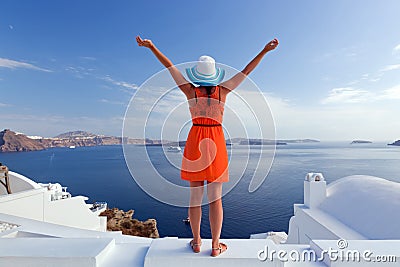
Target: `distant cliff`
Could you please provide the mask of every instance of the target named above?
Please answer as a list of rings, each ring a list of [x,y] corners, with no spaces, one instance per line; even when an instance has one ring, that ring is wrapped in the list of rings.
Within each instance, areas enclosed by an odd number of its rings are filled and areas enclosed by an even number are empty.
[[[30,151],[41,150],[46,149],[46,145],[37,140],[29,138],[25,135],[23,134],[19,134],[8,129],[6,129],[0,132],[0,152],[9,152]]]
[[[252,139],[242,138],[238,137],[240,138],[234,138],[226,140],[229,144],[251,145],[262,145],[260,144],[267,145],[274,145],[272,144],[279,145],[285,145],[289,143],[317,143],[321,142],[319,140],[309,139],[279,139],[275,140],[265,139]]]
[[[113,136],[98,135],[84,131],[73,131],[65,133],[56,136],[52,138],[44,138],[40,140],[48,147],[66,147],[73,146],[77,147],[86,146],[113,145],[118,145],[122,143],[122,138]]]
[[[316,143],[320,142],[320,141],[312,139],[279,139],[275,140],[267,139],[257,139],[237,138],[233,138],[229,140],[226,141],[231,144],[237,143],[240,145],[286,145],[289,143]]]
[[[61,134],[51,138],[45,138],[36,136],[31,138],[23,134],[6,129],[0,132],[0,152],[9,152],[32,151],[56,147],[68,147],[73,146],[77,147],[90,146],[113,145],[118,145],[122,144],[122,137],[99,135],[83,131],[73,131]],[[130,144],[158,144],[162,142],[160,140],[140,139],[130,139],[125,139],[125,143]]]
[[[373,143],[371,141],[363,140],[354,140],[350,143],[353,144],[368,144]]]
[[[256,139],[245,139],[238,144],[241,145],[287,145],[287,143],[285,142],[278,141],[274,140]]]
[[[56,139],[66,139],[83,138],[93,138],[99,136],[88,132],[79,130],[80,131],[72,131],[60,134],[54,137]]]
[[[117,208],[109,209],[102,212],[100,216],[107,216],[107,231],[122,231],[123,234],[137,236],[153,238],[159,238],[159,232],[158,234],[157,224],[155,219],[149,219],[143,222],[136,219],[131,219],[134,213],[133,209],[126,212]]]
[[[400,140],[398,140],[394,142],[390,144],[387,145],[400,146]]]

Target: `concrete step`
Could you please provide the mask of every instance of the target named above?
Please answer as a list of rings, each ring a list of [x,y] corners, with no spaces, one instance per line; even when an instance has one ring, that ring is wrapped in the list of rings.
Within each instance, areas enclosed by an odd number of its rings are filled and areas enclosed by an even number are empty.
[[[115,246],[114,240],[109,238],[35,238],[0,238],[0,267],[7,267],[11,266],[15,267],[48,266],[67,267],[74,266],[97,267],[98,262],[102,262],[107,252]]]
[[[117,244],[122,243],[141,243],[146,244],[149,246],[152,240],[151,238],[142,237],[126,235],[122,235],[122,232],[120,231],[108,231],[103,234],[104,237],[111,238],[115,239],[115,241]]]
[[[145,256],[149,248],[149,244],[139,243],[124,243],[122,244],[116,244],[113,249],[108,252],[105,256],[104,260],[97,266],[100,267],[112,267],[121,266],[140,267],[144,267],[144,262]]]

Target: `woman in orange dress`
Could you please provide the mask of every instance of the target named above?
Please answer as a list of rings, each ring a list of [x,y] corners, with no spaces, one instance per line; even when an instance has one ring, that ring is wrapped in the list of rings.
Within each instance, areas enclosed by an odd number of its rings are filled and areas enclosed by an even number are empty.
[[[204,190],[205,180],[207,184],[207,195],[209,203],[209,216],[212,239],[212,247],[211,256],[217,256],[227,250],[227,245],[219,241],[222,227],[223,216],[222,199],[222,183],[228,182],[229,178],[227,149],[222,124],[224,105],[228,93],[235,89],[259,63],[266,53],[276,48],[279,43],[277,39],[270,41],[254,59],[240,72],[227,81],[222,82],[225,73],[223,69],[216,67],[214,59],[208,56],[201,56],[196,66],[186,69],[187,75],[191,82],[187,81],[183,75],[161,51],[148,39],[143,40],[137,35],[136,40],[139,46],[143,46],[149,48],[163,65],[167,68],[178,86],[188,99],[193,124],[189,132],[183,155],[181,173],[181,178],[190,182],[190,196],[189,215],[193,238],[190,243],[192,250],[196,253],[200,252],[201,244],[200,228],[202,211],[201,206]]]

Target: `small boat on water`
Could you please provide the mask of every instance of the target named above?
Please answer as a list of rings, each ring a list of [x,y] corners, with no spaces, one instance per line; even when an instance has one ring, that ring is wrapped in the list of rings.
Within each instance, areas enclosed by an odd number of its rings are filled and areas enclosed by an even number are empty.
[[[180,152],[183,150],[178,146],[169,146],[167,150],[171,152]]]
[[[68,147],[71,149],[75,149],[77,147],[73,145]]]

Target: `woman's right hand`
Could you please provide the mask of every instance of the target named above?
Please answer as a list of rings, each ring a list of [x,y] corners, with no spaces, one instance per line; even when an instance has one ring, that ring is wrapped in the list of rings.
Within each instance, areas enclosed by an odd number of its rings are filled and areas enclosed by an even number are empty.
[[[144,39],[144,40],[138,35],[136,38],[136,40],[139,46],[143,46],[148,48],[152,48],[154,45],[151,40],[147,39]]]

